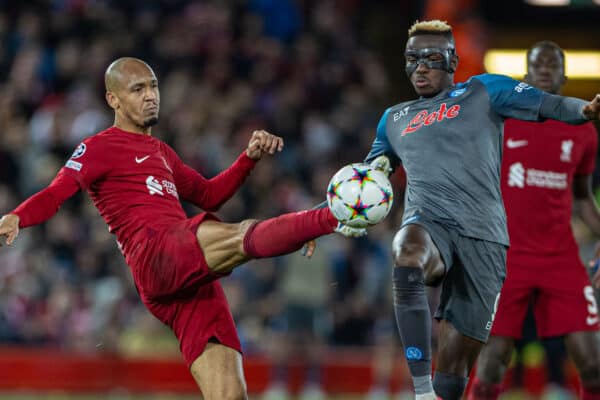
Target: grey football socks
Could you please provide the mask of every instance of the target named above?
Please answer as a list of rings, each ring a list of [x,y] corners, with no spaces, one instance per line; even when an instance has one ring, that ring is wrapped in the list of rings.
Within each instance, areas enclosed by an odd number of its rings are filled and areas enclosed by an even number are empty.
[[[431,353],[431,315],[425,290],[423,269],[419,268],[401,266],[393,268],[393,286],[394,308],[397,324],[415,389],[417,395],[433,392],[433,387],[431,381],[432,360]]]

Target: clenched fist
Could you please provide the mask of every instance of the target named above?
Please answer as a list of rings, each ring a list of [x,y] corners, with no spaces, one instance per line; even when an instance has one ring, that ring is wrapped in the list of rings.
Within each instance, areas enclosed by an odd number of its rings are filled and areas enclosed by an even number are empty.
[[[600,94],[599,94],[594,97],[591,102],[584,106],[583,111],[584,116],[588,119],[591,120],[596,120],[600,119]]]
[[[8,214],[3,216],[0,220],[0,237],[6,236],[6,245],[10,245],[13,243],[19,232],[19,222],[20,218],[14,214]],[[2,245],[0,242],[0,246]]]
[[[264,153],[273,154],[282,150],[284,145],[283,139],[282,138],[271,134],[263,130],[259,130],[253,132],[246,151],[248,157],[254,160],[260,160]]]

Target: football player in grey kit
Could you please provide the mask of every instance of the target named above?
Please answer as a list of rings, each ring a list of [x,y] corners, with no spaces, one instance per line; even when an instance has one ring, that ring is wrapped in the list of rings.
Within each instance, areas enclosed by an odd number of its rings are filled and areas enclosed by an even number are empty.
[[[590,102],[546,93],[505,76],[488,74],[471,77],[466,83],[454,84],[453,75],[458,63],[451,27],[444,22],[435,20],[415,23],[410,29],[405,52],[407,74],[419,98],[396,105],[386,110],[379,123],[376,137],[366,161],[380,169],[390,170],[401,162],[407,174],[407,186],[402,226],[393,241],[394,266],[393,271],[394,308],[398,327],[418,399],[435,399],[436,395],[445,400],[459,399],[462,395],[472,366],[489,335],[500,290],[505,277],[506,250],[509,243],[506,227],[506,218],[500,191],[500,168],[504,118],[531,120],[555,119],[576,125],[600,117],[600,94]],[[431,378],[431,319],[424,285],[442,285],[440,303],[434,317],[440,322],[436,368],[433,384]]]

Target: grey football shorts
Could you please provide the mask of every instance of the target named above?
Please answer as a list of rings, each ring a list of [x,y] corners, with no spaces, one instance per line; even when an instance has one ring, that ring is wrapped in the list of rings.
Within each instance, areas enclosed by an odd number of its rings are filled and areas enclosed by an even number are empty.
[[[445,320],[449,322],[461,333],[478,341],[487,342],[497,307],[500,293],[506,274],[506,257],[507,247],[501,244],[460,235],[457,230],[447,225],[418,216],[411,218],[409,224],[416,224],[421,226],[428,232],[439,251],[446,267],[446,275],[443,281],[439,305],[435,315],[436,320]]]

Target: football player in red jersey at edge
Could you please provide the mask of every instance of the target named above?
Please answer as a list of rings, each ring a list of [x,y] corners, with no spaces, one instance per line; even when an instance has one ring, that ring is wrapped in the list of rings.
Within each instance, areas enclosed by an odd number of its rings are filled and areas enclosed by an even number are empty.
[[[600,235],[600,215],[591,190],[591,184],[597,150],[597,133],[592,124],[570,125],[554,120],[536,123],[510,119],[505,122],[505,142],[501,176],[502,193],[506,209],[511,246],[507,255],[507,275],[499,300],[490,339],[478,358],[476,378],[470,393],[469,399],[497,399],[501,391],[501,383],[511,358],[515,340],[520,338],[528,306],[532,301],[538,335],[543,338],[564,336],[566,347],[579,372],[582,383],[581,399],[600,399],[600,344],[598,310],[588,273],[581,260],[571,227],[571,216],[574,196],[576,213],[595,234]],[[526,82],[549,93],[558,94],[565,81],[564,54],[561,48],[553,42],[543,41],[532,46],[528,52]],[[592,281],[597,287],[600,283],[600,273],[596,272]]]
[[[283,140],[262,130],[253,132],[247,148],[229,168],[214,178],[208,180],[184,164],[170,147],[151,136],[151,127],[157,123],[160,100],[157,79],[152,69],[143,61],[133,58],[119,58],[110,65],[105,74],[106,100],[115,113],[114,126],[84,140],[47,188],[32,196],[0,220],[0,237],[5,236],[8,246],[16,239],[19,229],[41,223],[53,216],[64,201],[80,190],[86,190],[117,240],[131,271],[142,301],[152,314],[172,329],[179,341],[182,354],[205,399],[235,400],[248,398],[242,367],[240,343],[228,305],[218,279],[229,274],[232,269],[253,258],[271,257],[296,251],[312,239],[336,231],[348,236],[359,236],[366,233],[364,229],[355,229],[339,224],[328,208],[287,214],[264,221],[248,220],[235,224],[223,223],[210,213],[202,213],[188,220],[181,206],[180,197],[206,210],[215,210],[233,195],[262,156],[283,150]],[[310,242],[308,256],[314,251],[314,242]]]

